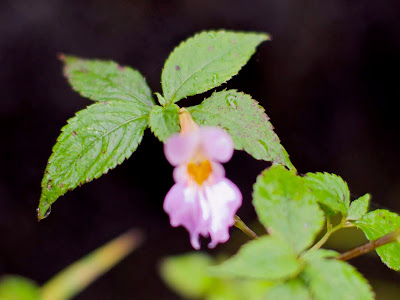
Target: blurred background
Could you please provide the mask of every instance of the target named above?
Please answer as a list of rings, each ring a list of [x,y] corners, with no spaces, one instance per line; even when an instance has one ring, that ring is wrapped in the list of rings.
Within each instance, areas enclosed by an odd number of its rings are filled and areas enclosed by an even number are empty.
[[[236,88],[251,95],[263,105],[299,173],[325,171],[340,174],[348,183],[354,199],[369,191],[372,195],[372,208],[386,208],[400,213],[400,122],[395,104],[400,98],[400,5],[398,0],[375,1],[371,0],[300,1],[278,0],[229,1],[181,0],[167,1],[145,0],[81,1],[69,0],[1,0],[0,5],[0,231],[0,275],[12,273],[26,276],[42,284],[59,270],[132,227],[142,229],[147,237],[144,245],[75,299],[180,299],[163,284],[158,274],[158,264],[163,257],[191,251],[187,232],[182,228],[172,228],[162,206],[165,194],[173,184],[172,169],[163,156],[162,145],[148,130],[141,145],[129,160],[105,176],[68,193],[57,201],[49,218],[38,224],[35,211],[40,195],[40,185],[47,160],[61,128],[74,113],[90,104],[71,89],[61,73],[62,64],[55,58],[61,52],[89,58],[111,59],[139,70],[146,78],[152,90],[160,92],[160,76],[164,60],[180,41],[203,29],[226,29],[269,32],[274,41],[262,44],[250,61],[236,77],[220,88]],[[269,163],[255,160],[245,153],[236,152],[233,159],[226,165],[228,176],[243,190],[244,204],[237,214],[250,225],[256,216],[250,202],[252,186],[256,177]],[[386,268],[374,254],[355,259],[351,262],[365,275],[374,287],[379,299],[398,299],[400,294],[400,275]],[[343,250],[364,242],[363,235],[355,231],[345,231],[328,244],[333,248]],[[233,227],[231,241],[209,252],[213,254],[234,252],[247,237]],[[181,101],[180,106],[200,103],[206,94]]]

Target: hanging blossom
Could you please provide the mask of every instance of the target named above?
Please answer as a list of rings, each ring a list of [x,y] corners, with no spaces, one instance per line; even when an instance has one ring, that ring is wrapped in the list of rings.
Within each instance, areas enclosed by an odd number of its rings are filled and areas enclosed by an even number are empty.
[[[189,114],[185,109],[181,109],[179,117],[181,129],[180,133],[170,137],[164,145],[165,158],[175,167],[173,174],[175,183],[166,196],[164,202],[164,209],[169,215],[172,227],[183,226],[189,231],[191,244],[196,250],[200,249],[199,235],[210,238],[209,248],[214,248],[217,244],[226,242],[229,238],[229,227],[234,224],[235,215],[242,202],[242,194],[235,184],[225,177],[225,170],[221,164],[230,160],[234,151],[233,141],[226,131],[217,127],[198,127]]]

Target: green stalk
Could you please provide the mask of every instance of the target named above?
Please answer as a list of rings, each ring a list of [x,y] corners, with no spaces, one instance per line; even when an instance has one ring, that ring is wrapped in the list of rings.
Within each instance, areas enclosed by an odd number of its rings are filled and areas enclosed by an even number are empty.
[[[258,237],[258,235],[253,231],[236,215],[235,217],[235,221],[234,226],[241,230],[243,232],[251,238],[253,239],[257,239]]]
[[[67,300],[72,298],[78,294],[99,277],[105,273],[141,244],[142,240],[142,236],[138,231],[132,230],[111,241],[105,245],[95,250],[78,261],[72,264],[57,274],[41,287],[42,300]]]

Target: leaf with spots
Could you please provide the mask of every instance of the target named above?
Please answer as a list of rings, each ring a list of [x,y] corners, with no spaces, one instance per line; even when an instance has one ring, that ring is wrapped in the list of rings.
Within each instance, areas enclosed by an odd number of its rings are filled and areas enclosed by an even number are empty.
[[[254,186],[253,199],[253,204],[256,210],[258,217],[261,222],[272,236],[278,236],[290,244],[296,253],[300,253],[312,244],[316,236],[322,228],[324,221],[324,215],[315,199],[315,197],[305,184],[302,177],[296,175],[293,171],[288,171],[284,166],[276,165],[265,170],[258,177]]]
[[[173,133],[178,133],[180,129],[179,120],[179,108],[176,104],[172,104],[166,107],[162,107],[157,105],[152,108],[150,115],[150,128],[155,135],[161,140],[159,141],[165,142]]]
[[[400,229],[400,216],[397,214],[384,209],[380,209],[368,213],[354,223],[357,227],[361,229],[370,241],[375,240],[383,236],[392,232]],[[377,248],[376,251],[380,257],[383,263],[387,265],[390,268],[399,271],[400,269],[400,241],[396,241]]]
[[[279,138],[275,133],[267,115],[262,107],[258,105],[258,102],[254,100],[250,96],[235,90],[227,90],[212,94],[212,96],[206,99],[199,105],[188,108],[194,120],[200,125],[217,126],[224,128],[231,135],[237,150],[244,150],[255,158],[281,164],[286,166],[291,169],[295,169],[289,158],[289,155],[281,144]]]
[[[83,59],[72,56],[61,55],[61,60],[65,63],[64,68],[64,73],[73,89],[80,93],[84,97],[86,97],[94,101],[100,101],[100,102],[117,100],[120,101],[131,101],[139,104],[140,103],[149,109],[154,105],[151,91],[142,75],[138,71],[126,66],[121,66],[112,61],[88,59]]]
[[[148,124],[149,111],[145,110],[143,106],[133,102],[116,100],[108,102],[94,104],[76,114],[62,130],[62,132],[53,148],[53,152],[49,159],[42,182],[42,191],[38,211],[38,218],[43,219],[53,203],[62,195],[78,186],[101,176],[129,157],[141,141]]]
[[[165,99],[168,104],[176,102],[185,97],[202,93],[218,86],[226,82],[239,72],[253,54],[257,46],[264,41],[269,40],[269,35],[262,33],[250,33],[236,32],[220,30],[221,31],[207,31],[199,33],[183,42],[171,53],[166,62],[162,74],[162,87]]]

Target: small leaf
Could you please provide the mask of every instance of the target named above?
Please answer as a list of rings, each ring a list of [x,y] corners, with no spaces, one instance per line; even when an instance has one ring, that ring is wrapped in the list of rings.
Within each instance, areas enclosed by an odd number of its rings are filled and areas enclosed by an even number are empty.
[[[164,107],[166,103],[165,99],[164,98],[160,93],[156,92],[155,94],[158,100],[159,104],[163,106]]]
[[[328,215],[333,215],[339,212],[346,217],[350,201],[350,193],[346,182],[340,177],[334,174],[324,173],[307,173],[304,178],[307,185],[313,192],[315,195],[317,200],[321,205]]]
[[[163,279],[168,285],[172,289],[186,298],[195,298],[195,299],[204,297],[209,290],[214,280],[208,276],[208,267],[214,264],[213,259],[207,254],[196,252],[173,257],[170,257],[163,260],[160,269],[161,275]]]
[[[281,283],[269,289],[266,294],[264,299],[278,300],[313,300],[307,287],[303,281],[299,279],[293,279],[286,282]]]
[[[302,177],[296,175],[294,172],[286,170],[283,166],[275,165],[268,169],[258,176],[257,180],[254,186],[253,199],[253,203],[260,221],[267,227],[268,231],[271,235],[278,235],[284,240],[291,244],[297,254],[312,244],[316,236],[321,229],[324,221],[324,216],[312,193],[307,189]]]
[[[218,276],[233,278],[255,279],[266,280],[277,280],[287,278],[299,272],[300,268],[297,258],[291,247],[277,237],[269,236],[265,236],[256,240],[249,242],[240,248],[238,253],[220,265],[216,266],[212,268],[212,274]]]
[[[357,220],[364,216],[367,213],[370,200],[371,197],[370,194],[365,194],[365,195],[351,202],[347,218],[345,219],[350,220]]]
[[[313,259],[309,259],[302,276],[301,276],[308,285],[312,295],[312,299],[319,300],[370,300],[374,299],[374,295],[366,279],[353,267],[346,262],[330,259],[316,258],[314,255]]]
[[[200,105],[188,108],[189,111],[196,122],[201,125],[215,126],[219,126],[227,130],[232,137],[236,150],[243,150],[247,152],[255,158],[270,161],[284,165],[291,169],[295,170],[286,151],[281,144],[279,138],[275,133],[267,115],[262,107],[248,95],[232,90],[215,92],[210,98],[204,100]]]
[[[95,101],[111,101],[115,100],[124,101],[131,101],[141,103],[150,109],[154,104],[151,92],[143,76],[137,71],[129,67],[123,67],[112,61],[85,59],[78,58],[73,56],[68,56],[62,55],[61,60],[65,62],[64,73],[74,90],[78,91],[81,95]]]
[[[384,209],[380,209],[368,213],[354,223],[357,227],[361,229],[370,241],[375,240],[400,228],[400,216],[397,214]],[[400,242],[394,242],[377,248],[376,251],[380,257],[383,263],[384,263],[390,268],[399,271],[400,269]]]
[[[164,66],[162,74],[162,88],[167,104],[174,103],[185,97],[205,92],[224,83],[238,73],[255,51],[255,49],[260,43],[269,39],[268,34],[235,32],[220,30],[222,31],[208,31],[199,33],[183,42],[171,53]]]
[[[40,290],[36,283],[24,277],[8,275],[0,278],[0,300],[41,300]]]
[[[150,127],[152,131],[160,140],[160,141],[165,142],[173,133],[178,133],[180,129],[179,120],[179,108],[176,104],[172,104],[164,108],[157,105],[152,108],[150,115]]]
[[[63,128],[51,155],[42,182],[42,191],[38,211],[38,218],[43,219],[52,204],[62,195],[78,186],[101,176],[129,157],[141,141],[145,130],[148,125],[148,112],[141,106],[131,102],[121,101],[106,102],[94,104],[76,114],[76,116],[68,120],[68,124]]]

